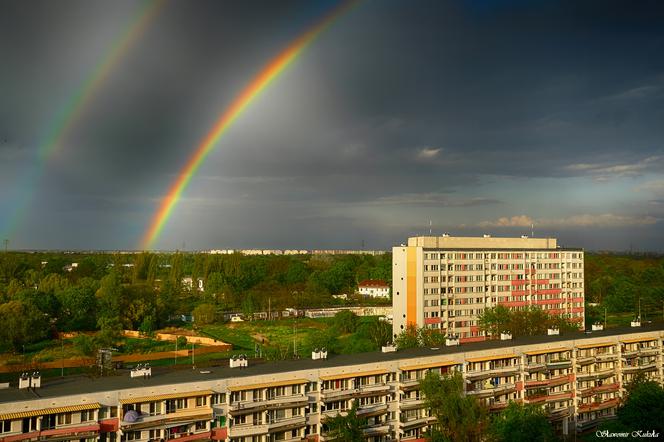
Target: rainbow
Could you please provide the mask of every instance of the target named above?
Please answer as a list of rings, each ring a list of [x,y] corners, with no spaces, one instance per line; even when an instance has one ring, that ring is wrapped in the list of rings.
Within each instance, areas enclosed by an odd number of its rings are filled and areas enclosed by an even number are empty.
[[[340,16],[357,4],[358,0],[343,1],[298,37],[288,46],[268,62],[237,96],[221,114],[215,124],[203,139],[171,185],[168,192],[161,202],[149,225],[141,241],[141,249],[150,249],[157,239],[185,190],[205,159],[218,143],[229,128],[254,100],[326,29]]]
[[[19,225],[33,197],[39,181],[47,162],[56,153],[71,129],[80,119],[91,100],[104,83],[118,63],[144,32],[166,0],[150,0],[145,2],[129,22],[106,54],[93,69],[82,84],[59,111],[39,145],[36,166],[24,175],[20,188],[27,189],[27,193],[18,204],[8,221],[5,229],[9,234]]]

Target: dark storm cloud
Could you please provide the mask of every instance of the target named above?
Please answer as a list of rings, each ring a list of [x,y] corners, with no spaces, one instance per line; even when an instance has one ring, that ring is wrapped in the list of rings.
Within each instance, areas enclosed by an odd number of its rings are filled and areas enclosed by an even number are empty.
[[[352,247],[365,239],[379,248],[402,242],[409,233],[421,233],[428,219],[434,218],[441,229],[481,225],[511,233],[496,220],[522,217],[551,221],[560,236],[594,248],[627,248],[631,239],[613,239],[607,247],[600,246],[621,228],[601,222],[646,219],[635,240],[661,250],[663,209],[659,184],[664,164],[664,6],[659,2],[542,2],[508,1],[425,2],[365,1],[326,31],[237,120],[196,175],[165,229],[160,247],[175,248],[185,239],[192,248],[251,247]],[[171,182],[222,111],[258,70],[334,2],[167,2],[141,36],[125,52],[45,168],[25,226],[11,238],[17,247],[133,248]],[[8,201],[19,198],[28,190],[15,185],[23,172],[34,166],[36,152],[57,115],[139,9],[135,2],[67,1],[55,3],[44,1],[4,1],[0,23],[0,175],[3,217],[12,210]],[[573,220],[598,224],[595,234]],[[568,196],[548,205],[552,194]],[[571,221],[568,229],[553,221]],[[589,194],[574,193],[581,185]],[[463,227],[470,234],[481,228]]]

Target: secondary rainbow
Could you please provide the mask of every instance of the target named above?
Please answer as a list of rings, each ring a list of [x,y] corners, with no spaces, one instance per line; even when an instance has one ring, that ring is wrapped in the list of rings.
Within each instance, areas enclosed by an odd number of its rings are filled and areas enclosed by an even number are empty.
[[[264,67],[235,98],[228,107],[221,114],[214,126],[203,139],[171,185],[168,192],[161,202],[159,207],[141,241],[141,248],[146,249],[151,248],[157,239],[189,183],[205,159],[221,139],[226,131],[260,93],[288,67],[302,52],[310,44],[341,15],[355,5],[359,1],[346,1],[341,3],[298,37],[288,46],[267,63]]]
[[[144,2],[111,46],[109,50],[89,74],[83,83],[67,101],[55,117],[39,145],[35,167],[23,174],[23,179],[18,187],[28,192],[17,203],[13,212],[6,224],[6,233],[11,234],[20,223],[32,199],[47,162],[61,147],[66,136],[83,114],[92,98],[100,88],[118,63],[144,32],[147,27],[164,4],[165,0],[150,0]]]

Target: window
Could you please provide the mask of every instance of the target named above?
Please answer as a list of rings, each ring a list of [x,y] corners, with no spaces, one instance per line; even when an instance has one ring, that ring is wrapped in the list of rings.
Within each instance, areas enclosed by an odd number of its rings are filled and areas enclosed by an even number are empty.
[[[43,416],[42,420],[41,429],[43,430],[54,429],[56,426],[56,415],[50,414],[52,415],[47,415]]]
[[[196,406],[199,407],[206,406],[207,404],[207,396],[198,396],[200,397],[196,397]]]
[[[197,431],[206,430],[207,426],[207,421],[197,421],[195,425],[195,428]]]
[[[149,413],[152,417],[153,416],[161,414],[161,403],[159,402],[151,402],[149,405]]]
[[[88,410],[86,411],[82,411],[81,414],[81,422],[93,421],[94,420],[94,411],[92,410]]]
[[[72,413],[64,413],[62,414],[58,414],[57,421],[58,425],[64,425],[71,424]]]
[[[11,431],[11,425],[12,421],[10,420],[3,420],[5,421],[0,421],[0,432],[3,433],[7,433]]]

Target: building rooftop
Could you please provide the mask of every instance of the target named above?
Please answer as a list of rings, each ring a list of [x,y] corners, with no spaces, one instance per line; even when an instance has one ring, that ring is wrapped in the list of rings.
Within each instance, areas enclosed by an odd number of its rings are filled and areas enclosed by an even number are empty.
[[[519,249],[530,250],[534,249],[551,250],[557,249],[557,239],[553,238],[530,238],[526,236],[518,237],[491,237],[489,234],[482,237],[460,237],[445,235],[443,236],[420,236],[408,238],[408,246],[414,247],[454,249],[477,249],[481,250],[494,249],[498,250],[503,249]]]
[[[563,341],[578,340],[664,330],[664,323],[659,322],[646,325],[639,328],[623,327],[611,328],[603,331],[585,332],[570,332],[553,336],[538,336],[522,337],[506,341],[495,340],[463,344],[457,347],[425,348],[417,348],[388,353],[373,352],[343,355],[331,355],[328,359],[314,360],[308,358],[271,362],[251,359],[247,368],[230,368],[225,361],[223,366],[204,367],[210,373],[201,373],[200,369],[182,368],[177,369],[154,367],[152,371],[152,378],[129,378],[129,370],[118,370],[118,375],[95,378],[83,375],[67,376],[63,378],[48,378],[42,380],[42,387],[34,391],[25,389],[20,391],[16,386],[17,380],[7,389],[0,390],[0,405],[12,402],[51,398],[63,396],[155,386],[244,377],[275,374],[301,370],[311,370],[406,359],[414,359],[446,354],[450,355],[476,351],[505,348],[528,345],[553,343]]]

